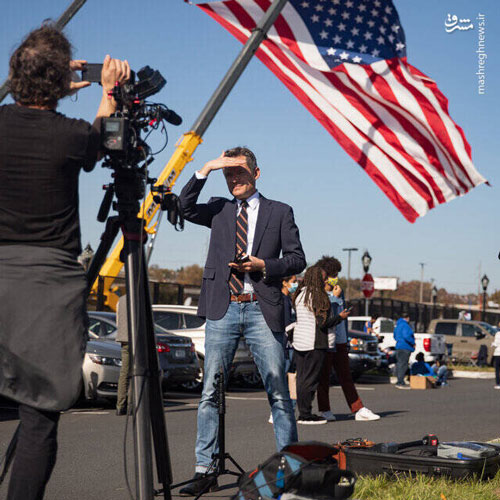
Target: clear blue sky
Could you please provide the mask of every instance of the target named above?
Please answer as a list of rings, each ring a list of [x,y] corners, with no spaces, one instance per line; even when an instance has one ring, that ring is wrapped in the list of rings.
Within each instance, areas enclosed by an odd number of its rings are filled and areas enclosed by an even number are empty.
[[[449,100],[451,117],[463,128],[470,143],[476,168],[491,182],[491,187],[480,186],[464,197],[438,207],[414,224],[408,223],[375,185],[266,67],[256,59],[252,61],[204,136],[204,142],[195,153],[195,161],[184,169],[173,191],[178,192],[195,170],[227,148],[236,145],[246,145],[255,151],[262,171],[258,186],[264,195],[293,205],[308,262],[313,262],[323,254],[333,254],[341,259],[347,269],[346,255],[340,249],[352,246],[361,249],[353,258],[351,275],[358,278],[362,272],[360,257],[365,248],[373,257],[371,272],[375,276],[398,276],[403,280],[420,279],[420,261],[425,263],[425,279],[434,278],[437,286],[460,293],[477,292],[479,268],[490,277],[489,292],[500,288],[499,186],[500,98],[500,3],[496,0],[418,0],[394,0],[407,36],[408,61],[436,81]],[[75,57],[99,63],[107,53],[119,58],[127,58],[135,70],[147,64],[161,71],[169,84],[153,98],[176,110],[184,119],[183,126],[169,128],[170,143],[151,166],[154,175],[159,173],[173,151],[175,142],[192,124],[241,48],[236,40],[199,9],[180,0],[152,0],[140,3],[129,0],[88,1],[65,30],[75,47]],[[71,1],[67,0],[18,0],[3,3],[0,24],[0,79],[7,77],[9,55],[24,35],[47,17],[57,18]],[[181,234],[164,221],[159,234],[152,262],[164,267],[174,268],[195,263],[203,265],[208,243],[208,230],[189,224]],[[102,195],[101,186],[109,180],[110,172],[97,166],[93,173],[81,176],[80,200],[83,244],[90,242],[95,250],[104,226],[95,220]],[[93,120],[101,90],[95,86],[81,92],[77,102],[65,100],[59,110],[67,115]],[[476,18],[479,12],[486,16],[486,94],[478,96],[476,75],[478,34]],[[476,22],[475,30],[446,33],[444,23],[448,13]],[[213,174],[202,194],[203,198],[228,193],[221,175]]]

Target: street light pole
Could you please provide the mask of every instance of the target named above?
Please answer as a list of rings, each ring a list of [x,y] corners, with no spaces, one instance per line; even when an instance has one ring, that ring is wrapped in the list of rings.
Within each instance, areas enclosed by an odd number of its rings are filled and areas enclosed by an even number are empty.
[[[369,269],[372,259],[368,251],[366,250],[361,258],[362,264],[365,274],[368,273]],[[369,316],[369,305],[370,301],[369,297],[365,297],[365,316]]]
[[[489,283],[489,279],[486,274],[482,276],[481,282],[483,290],[483,296],[482,313],[481,317],[482,321],[485,321],[486,305],[487,295],[486,291]]]
[[[348,253],[348,267],[347,284],[346,297],[346,301],[349,300],[350,296],[350,279],[351,259],[351,253],[354,251],[358,251],[358,248],[344,248],[341,250],[349,252]]]
[[[422,303],[423,301],[423,285],[424,269],[425,263],[419,263],[419,264],[421,267],[420,287],[420,292],[419,303]]]
[[[431,320],[435,318],[436,304],[437,300],[438,290],[436,286],[433,286],[432,290],[431,291],[431,297],[432,307]]]

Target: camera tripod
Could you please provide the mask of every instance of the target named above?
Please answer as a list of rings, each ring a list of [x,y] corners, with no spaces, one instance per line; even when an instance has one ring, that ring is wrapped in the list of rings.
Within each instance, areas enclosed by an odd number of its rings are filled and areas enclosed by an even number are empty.
[[[219,451],[212,455],[212,460],[207,469],[204,479],[217,478],[222,475],[233,475],[239,478],[245,472],[235,460],[225,449],[225,416],[226,412],[225,395],[225,381],[223,368],[221,367],[218,373],[215,375],[216,381],[214,385],[216,389],[215,397],[215,401],[217,405],[218,415],[218,435],[217,439]],[[226,468],[226,460],[229,460],[238,470],[238,472],[230,470]],[[172,489],[189,484],[193,480],[188,480],[177,484],[171,485]],[[210,486],[208,486],[198,494],[194,500],[196,500],[208,491]]]
[[[153,317],[148,284],[147,268],[145,260],[144,244],[147,238],[144,229],[142,220],[136,217],[139,210],[139,202],[144,192],[144,174],[140,169],[115,166],[114,185],[108,189],[100,209],[98,218],[106,219],[114,192],[117,198],[116,206],[119,216],[108,217],[101,241],[87,272],[89,288],[94,282],[121,227],[124,239],[124,245],[121,257],[125,264],[129,341],[131,348],[131,374],[133,381],[133,416],[136,486],[136,497],[141,500],[152,500],[156,494],[162,493],[165,500],[171,500],[170,485],[172,481],[172,475],[160,380],[160,372],[157,359]],[[162,486],[160,492],[153,490],[152,455],[152,436],[153,438],[158,481]]]

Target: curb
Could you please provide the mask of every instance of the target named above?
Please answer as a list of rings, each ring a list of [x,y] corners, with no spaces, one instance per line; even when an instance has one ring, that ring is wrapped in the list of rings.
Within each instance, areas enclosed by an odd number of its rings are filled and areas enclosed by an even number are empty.
[[[468,371],[452,370],[452,378],[462,378],[485,379],[495,379],[495,372],[472,371]]]

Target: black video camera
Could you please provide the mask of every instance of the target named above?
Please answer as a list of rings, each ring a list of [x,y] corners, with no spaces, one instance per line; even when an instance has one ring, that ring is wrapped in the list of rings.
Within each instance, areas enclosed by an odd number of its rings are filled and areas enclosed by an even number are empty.
[[[146,66],[137,72],[131,71],[130,79],[121,86],[115,86],[111,95],[117,103],[117,110],[112,117],[102,118],[101,135],[101,148],[112,160],[104,163],[104,166],[114,167],[112,159],[119,160],[121,166],[134,167],[150,155],[149,147],[140,137],[140,132],[156,127],[165,120],[174,125],[182,124],[182,118],[163,104],[153,104],[145,102],[146,98],[159,92],[165,85],[166,81],[159,71]],[[82,81],[101,82],[102,64],[87,64],[82,71]]]
[[[177,126],[182,123],[182,118],[163,104],[146,102],[146,98],[156,93],[165,86],[166,80],[158,71],[146,66],[136,73],[132,72],[129,80],[121,85],[116,85],[110,94],[117,104],[116,112],[111,116],[102,118],[101,125],[101,150],[105,153],[103,166],[115,170],[114,181],[105,187],[106,192],[97,217],[100,222],[106,221],[111,205],[121,213],[129,212],[135,216],[139,209],[137,201],[144,196],[146,184],[153,186],[157,180],[149,177],[147,168],[158,152],[153,153],[146,141],[150,131],[162,127],[165,137],[165,148],[168,138],[165,121]],[[101,80],[102,64],[87,64],[86,69],[82,71],[82,78],[88,81],[96,82]],[[165,193],[161,192],[158,196],[162,205]],[[116,205],[112,205],[115,193],[117,200]],[[148,132],[144,140],[141,136],[144,132]],[[159,192],[158,187],[154,192]]]

